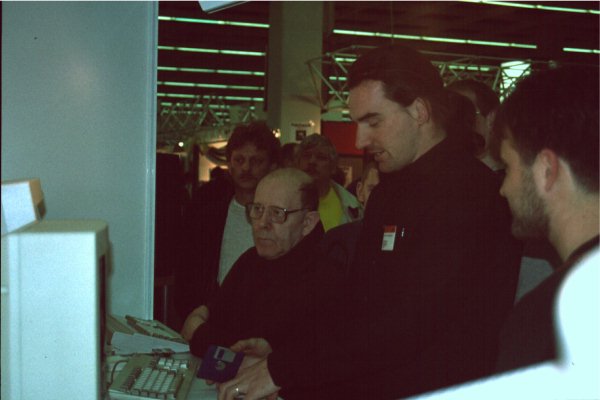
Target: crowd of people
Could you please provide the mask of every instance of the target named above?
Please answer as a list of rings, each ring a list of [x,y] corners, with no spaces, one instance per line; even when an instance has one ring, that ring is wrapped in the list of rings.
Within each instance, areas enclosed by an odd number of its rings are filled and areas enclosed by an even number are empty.
[[[281,397],[285,399],[388,399],[403,398],[561,357],[552,310],[562,283],[587,255],[598,252],[599,213],[598,180],[598,69],[586,67],[562,67],[532,72],[501,104],[492,89],[477,81],[460,81],[446,87],[436,67],[418,51],[398,44],[372,49],[353,63],[348,76],[350,116],[357,126],[356,147],[365,151],[366,161],[354,195],[333,179],[338,167],[338,152],[326,136],[314,134],[295,145],[284,145],[284,157],[278,140],[264,122],[237,126],[226,146],[228,176],[202,185],[194,195],[192,213],[186,216],[187,248],[176,284],[177,309],[185,319],[180,331],[196,356],[202,357],[210,345],[221,345],[246,354],[242,366],[234,379],[218,384],[219,400],[243,396],[247,400]],[[515,303],[525,242],[545,238],[563,262],[553,273]]]

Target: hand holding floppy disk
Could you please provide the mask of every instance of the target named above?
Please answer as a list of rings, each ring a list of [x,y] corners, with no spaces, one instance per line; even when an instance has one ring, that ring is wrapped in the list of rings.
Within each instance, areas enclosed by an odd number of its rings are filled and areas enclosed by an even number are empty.
[[[234,378],[244,358],[244,353],[237,353],[227,348],[219,346],[211,345],[208,349],[202,360],[200,368],[197,375],[200,378],[220,383],[225,382]]]

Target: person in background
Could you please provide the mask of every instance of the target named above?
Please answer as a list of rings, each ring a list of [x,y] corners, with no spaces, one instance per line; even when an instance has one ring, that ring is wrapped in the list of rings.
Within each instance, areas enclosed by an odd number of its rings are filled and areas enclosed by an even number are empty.
[[[397,399],[492,373],[496,361],[498,332],[513,304],[520,257],[520,244],[511,236],[509,207],[499,193],[499,182],[494,173],[468,151],[450,93],[445,89],[437,68],[416,50],[397,44],[368,51],[351,66],[348,79],[350,116],[358,123],[356,145],[373,156],[380,173],[380,181],[369,198],[353,262],[344,284],[331,293],[321,293],[317,332],[306,331],[305,337],[293,346],[283,346],[267,354],[259,348],[251,349],[253,340],[236,343],[232,348],[250,352],[262,359],[240,371],[234,379],[219,386],[219,399],[231,399],[236,392],[244,392],[249,399],[260,398],[280,390],[286,399]]]
[[[521,81],[499,109],[491,145],[506,166],[506,174],[500,193],[508,199],[513,216],[512,233],[522,239],[547,238],[560,256],[562,264],[556,271],[519,301],[506,323],[501,334],[498,371],[505,371],[560,358],[556,346],[555,305],[562,283],[574,267],[586,254],[598,251],[599,217],[599,146],[598,142],[599,124],[599,80],[597,68],[579,67],[565,67],[535,73]]]
[[[296,151],[296,166],[310,175],[315,181],[319,189],[319,211],[325,231],[341,224],[359,219],[362,215],[362,208],[356,197],[351,194],[342,186],[335,182],[332,178],[337,169],[338,155],[334,146],[328,138],[319,134],[312,134],[303,139]]]
[[[264,177],[258,185],[253,202],[246,204],[246,214],[251,226],[255,246],[243,253],[237,261],[218,292],[207,304],[197,308],[187,319],[184,330],[184,338],[190,341],[191,352],[202,358],[210,345],[230,346],[237,341],[249,337],[264,337],[273,349],[277,349],[285,343],[295,343],[298,339],[298,325],[310,323],[314,307],[310,306],[315,284],[315,273],[322,258],[318,250],[318,245],[323,233],[317,209],[318,203],[318,193],[313,181],[307,174],[295,168],[276,169]]]
[[[192,198],[191,212],[187,219],[187,236],[186,251],[181,255],[180,270],[175,283],[176,309],[183,320],[195,308],[207,302],[222,283],[234,263],[243,252],[253,246],[251,228],[246,219],[244,206],[252,201],[257,184],[267,173],[277,167],[279,159],[280,144],[270,128],[262,121],[236,126],[230,137],[226,146],[226,158],[230,180],[221,179],[209,182],[199,188]]]
[[[490,143],[493,125],[500,102],[496,93],[485,83],[468,79],[451,83],[447,88],[467,98],[475,108],[476,114],[474,122],[475,130],[483,139],[482,146],[479,146],[476,155],[481,161],[498,174],[500,180],[504,175],[504,165],[492,155]],[[534,288],[552,273],[554,268],[560,266],[560,260],[551,244],[544,238],[530,238],[524,241],[523,253],[522,257],[515,301],[517,301]]]
[[[376,163],[370,160],[363,169],[360,180],[357,184],[357,198],[364,208],[366,208],[368,200],[372,191],[376,187],[379,182],[379,172],[377,169]]]
[[[489,146],[491,133],[497,109],[500,104],[498,95],[486,84],[482,82],[469,79],[459,80],[453,82],[447,86],[448,89],[464,96],[468,98],[475,107],[476,116],[475,121],[475,130],[483,139],[480,146],[478,147],[476,156],[492,170],[497,171],[502,169],[502,164],[495,160],[490,153]]]
[[[358,236],[362,228],[362,218],[355,221],[340,225],[329,230],[324,237],[322,243],[322,248],[328,256],[335,264],[339,271],[345,274],[348,270],[354,259],[354,252],[357,244]],[[372,191],[379,182],[379,173],[375,162],[371,161],[364,166],[356,187],[357,191],[357,199],[365,209],[369,198]]]
[[[295,152],[299,143],[291,142],[283,145],[281,149],[281,167],[284,168],[291,167],[295,167]]]

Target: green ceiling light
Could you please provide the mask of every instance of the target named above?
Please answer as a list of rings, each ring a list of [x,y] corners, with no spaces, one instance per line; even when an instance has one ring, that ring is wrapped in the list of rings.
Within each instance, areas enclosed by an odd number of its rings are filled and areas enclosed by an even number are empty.
[[[253,71],[233,70],[213,69],[195,68],[181,67],[161,66],[156,67],[159,71],[180,72],[202,73],[219,74],[235,75],[256,76],[264,76],[266,73],[259,71]]]
[[[355,31],[334,29],[333,32],[336,34],[358,36],[383,37],[393,37],[394,39],[415,40],[429,41],[453,43],[464,44],[479,45],[503,47],[513,47],[533,49],[537,49],[537,46],[532,44],[508,43],[504,42],[484,41],[476,40],[451,38],[447,38],[424,36],[404,35],[375,32]]]
[[[352,63],[356,61],[357,57],[334,57],[334,59],[336,62],[343,63]]]
[[[157,93],[157,97],[167,97],[191,99],[196,99],[200,98],[210,100],[208,99],[213,99],[233,101],[245,101],[260,102],[264,102],[264,98],[258,97],[233,96],[203,96],[192,94],[170,93],[161,93]]]
[[[168,81],[158,81],[157,84],[167,86],[188,87],[209,88],[218,89],[241,90],[250,90],[261,91],[265,88],[258,86],[254,86],[232,85],[216,84],[200,83],[178,82]]]
[[[242,27],[259,28],[268,29],[270,24],[258,23],[254,23],[238,21],[230,21],[216,20],[202,19],[188,18],[165,16],[158,16],[159,21],[164,21],[177,22],[188,23],[207,24],[214,25],[235,26]]]
[[[335,29],[332,31],[336,34],[356,36],[379,37],[400,39],[413,40],[422,40],[422,36],[395,34],[379,32],[357,31],[351,30]]]
[[[219,53],[231,55],[235,55],[256,56],[266,56],[266,53],[264,52],[243,51],[233,50],[220,50]]]
[[[505,6],[509,7],[526,8],[531,9],[535,9],[535,6],[531,4],[520,3],[516,2],[512,2],[490,1],[475,1],[473,2],[489,5]]]
[[[258,97],[253,97],[235,96],[226,96],[222,97],[226,100],[239,101],[244,101],[263,102],[264,100],[264,98]]]
[[[173,51],[194,52],[216,54],[238,55],[247,56],[266,56],[266,52],[256,52],[250,51],[230,50],[212,49],[204,48],[196,48],[173,46],[162,46],[158,45],[158,50]]]
[[[562,50],[566,52],[588,53],[589,54],[600,54],[600,50],[596,49],[592,49],[574,48],[566,47],[562,49]]]
[[[468,40],[458,39],[447,38],[431,37],[422,37],[422,40],[427,41],[442,42],[451,43],[455,43],[464,44],[468,42]]]
[[[460,1],[472,3],[477,3],[487,5],[492,5],[510,7],[533,9],[545,10],[546,11],[569,12],[574,13],[591,14],[600,15],[600,11],[592,9],[585,9],[544,5],[529,4],[520,2],[489,1],[473,0],[460,0]]]
[[[168,93],[159,93],[161,92],[157,93],[157,97],[168,97],[181,98],[185,98],[189,99],[198,98],[198,96],[197,95],[189,94]]]
[[[482,66],[471,65],[465,66],[467,65],[449,65],[448,68],[454,70],[461,70],[476,71],[487,72],[491,71],[491,68]]]

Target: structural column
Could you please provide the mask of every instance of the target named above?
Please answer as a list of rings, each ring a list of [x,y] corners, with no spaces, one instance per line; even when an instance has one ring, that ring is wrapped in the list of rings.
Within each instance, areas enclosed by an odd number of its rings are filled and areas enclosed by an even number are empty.
[[[267,106],[268,122],[271,127],[281,129],[281,142],[286,143],[295,141],[304,134],[320,133],[320,121],[321,111],[318,100],[320,92],[316,89],[307,64],[308,60],[321,56],[323,37],[323,2],[319,1],[300,2],[294,1],[272,1],[270,5],[270,29],[269,29]],[[320,81],[317,84],[320,89]]]

